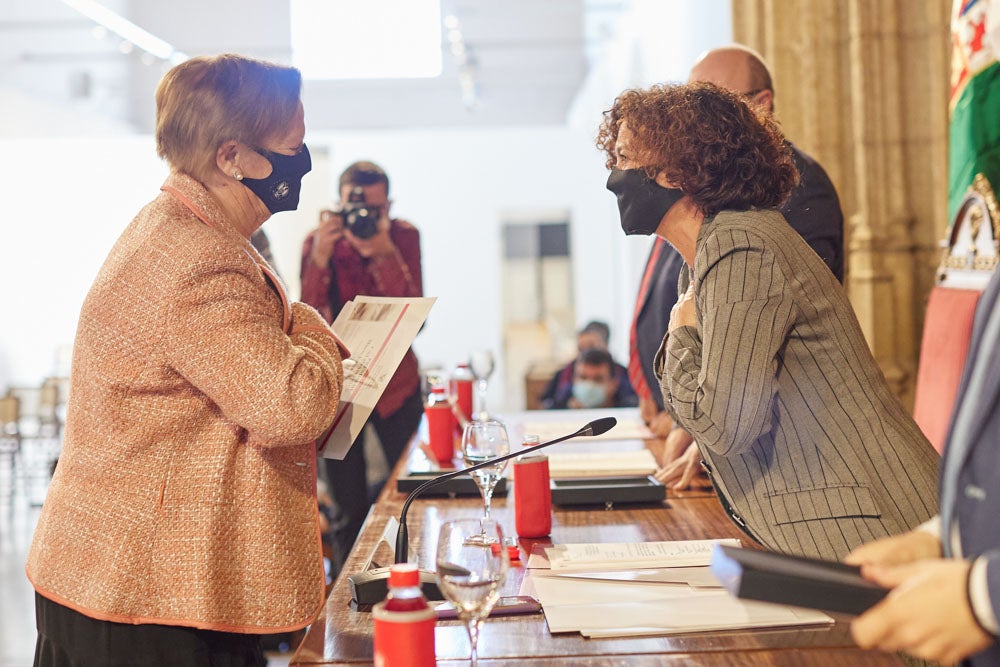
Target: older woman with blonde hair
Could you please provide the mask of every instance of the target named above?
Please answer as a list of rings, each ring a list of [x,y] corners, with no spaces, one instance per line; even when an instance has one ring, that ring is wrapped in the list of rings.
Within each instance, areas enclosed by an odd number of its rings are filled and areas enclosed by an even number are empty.
[[[672,311],[657,363],[664,400],[677,422],[693,435],[696,445],[679,465],[691,466],[702,456],[726,512],[752,539],[774,550],[838,560],[862,543],[914,527],[936,512],[936,453],[889,388],[868,347],[843,288],[818,256],[776,210],[798,179],[791,152],[775,124],[736,95],[709,84],[693,83],[622,92],[604,118],[597,141],[612,171],[607,187],[617,195],[623,229],[628,233],[659,234],[678,250],[690,271],[690,284]]]
[[[36,665],[129,664],[264,665],[259,635],[302,628],[314,619],[324,600],[324,576],[316,495],[316,439],[329,424],[337,407],[343,376],[339,343],[318,312],[303,304],[290,302],[274,272],[248,242],[251,236],[271,214],[297,207],[302,176],[310,170],[297,70],[233,55],[189,59],[166,74],[157,91],[156,147],[172,168],[160,194],[137,215],[112,248],[82,306],[75,345],[64,447],[43,508],[28,558],[27,573],[36,591]]]

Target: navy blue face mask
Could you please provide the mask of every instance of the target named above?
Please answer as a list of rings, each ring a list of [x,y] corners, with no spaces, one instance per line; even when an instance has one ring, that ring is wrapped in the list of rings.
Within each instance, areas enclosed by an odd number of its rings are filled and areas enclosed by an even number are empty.
[[[626,235],[653,235],[662,219],[674,204],[685,196],[681,189],[661,187],[655,180],[648,177],[643,169],[630,169],[624,170],[612,169],[607,182],[607,189],[617,196],[622,228]]]
[[[302,177],[311,170],[311,156],[305,144],[296,155],[285,155],[261,149],[256,151],[271,163],[272,171],[268,176],[261,179],[243,178],[241,182],[261,200],[272,214],[296,209],[299,202]]]

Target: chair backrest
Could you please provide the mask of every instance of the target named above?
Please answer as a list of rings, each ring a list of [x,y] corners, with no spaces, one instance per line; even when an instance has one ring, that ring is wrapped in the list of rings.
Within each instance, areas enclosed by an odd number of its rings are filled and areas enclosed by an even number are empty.
[[[942,452],[952,409],[957,392],[971,336],[974,312],[982,291],[973,289],[960,289],[937,286],[932,289],[926,311],[916,386],[914,410],[914,419],[938,452]]]
[[[979,298],[998,262],[997,241],[1000,237],[1000,208],[989,182],[980,173],[969,188],[946,238],[942,243],[943,253],[938,272],[938,284],[932,289],[926,310],[915,396],[914,418],[938,452],[942,451],[971,336],[974,314]]]
[[[983,290],[997,265],[1000,254],[997,243],[1000,238],[1000,208],[991,185],[982,174],[977,174],[972,185],[968,189],[945,239],[941,243],[943,250],[937,276],[939,285],[954,288]]]
[[[19,399],[9,391],[6,396],[0,398],[0,435],[4,434],[13,435],[19,431],[18,424],[20,416],[20,412]]]

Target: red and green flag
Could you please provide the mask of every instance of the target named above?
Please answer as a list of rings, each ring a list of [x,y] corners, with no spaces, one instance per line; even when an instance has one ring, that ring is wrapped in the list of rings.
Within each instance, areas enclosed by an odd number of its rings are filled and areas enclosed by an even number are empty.
[[[967,189],[972,183],[977,173],[982,173],[996,190],[1000,185],[1000,69],[995,50],[1000,44],[991,44],[991,28],[1000,18],[1000,0],[955,0],[952,15],[952,71],[950,105],[949,176],[948,204],[949,221],[953,220]]]

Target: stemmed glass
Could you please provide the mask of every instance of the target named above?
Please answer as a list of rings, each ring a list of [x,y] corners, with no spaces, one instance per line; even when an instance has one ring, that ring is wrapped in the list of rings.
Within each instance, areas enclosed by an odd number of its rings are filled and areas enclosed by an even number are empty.
[[[493,353],[489,350],[476,350],[470,356],[470,361],[469,366],[477,382],[476,385],[478,395],[479,407],[479,419],[484,420],[488,418],[486,405],[487,383],[495,368],[495,363]]]
[[[469,421],[463,431],[462,444],[463,461],[469,466],[484,462],[490,459],[508,454],[510,450],[507,431],[503,423],[493,419]],[[498,464],[485,467],[470,474],[479,486],[484,503],[484,520],[490,520],[491,501],[494,489],[502,475],[506,465],[505,461]]]
[[[436,554],[436,577],[439,588],[444,595],[454,606],[460,619],[466,624],[471,646],[471,666],[477,666],[477,644],[481,625],[499,599],[500,591],[509,566],[509,557],[506,548],[495,546],[503,544],[503,532],[497,521],[485,519],[464,519],[443,523],[440,530]],[[468,540],[473,535],[486,535],[490,540],[489,545]]]

